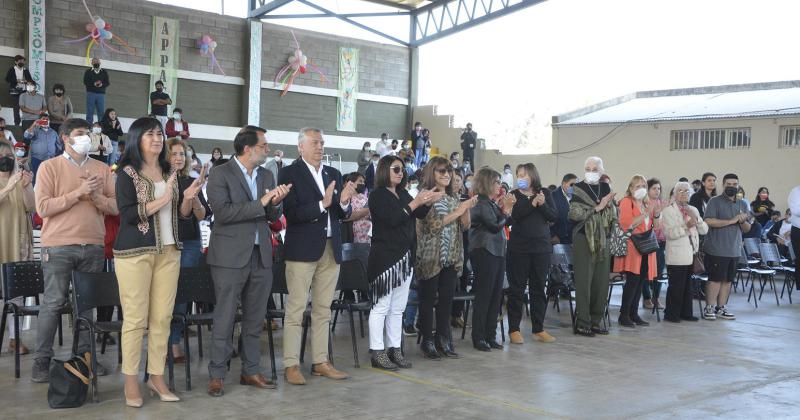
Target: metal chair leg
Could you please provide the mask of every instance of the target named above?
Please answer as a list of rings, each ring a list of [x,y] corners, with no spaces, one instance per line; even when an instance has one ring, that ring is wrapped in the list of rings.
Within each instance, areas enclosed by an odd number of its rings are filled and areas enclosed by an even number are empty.
[[[270,324],[267,329],[268,337],[269,357],[270,355],[271,368],[272,374],[271,379],[276,382],[277,378],[277,371],[275,359],[274,341],[273,332]],[[267,317],[271,324],[272,319]]]
[[[202,359],[203,357],[202,335],[202,325],[197,325],[197,336],[198,350],[199,358]]]
[[[357,342],[356,337],[356,333],[354,319],[354,314],[351,308],[348,308],[350,316],[349,318],[350,322],[351,338],[353,350],[354,359],[355,367],[360,368],[358,356]]]
[[[15,359],[15,378],[20,378],[20,352],[21,342],[19,339],[20,335],[19,317],[15,312],[14,317],[14,326],[17,336],[17,344],[15,347],[14,357]]]
[[[8,304],[4,304],[3,307],[2,312],[2,316],[0,316],[0,348],[2,348],[2,345],[6,329],[6,325],[8,313]],[[11,337],[8,338],[11,339]]]
[[[184,348],[185,360],[185,365],[186,385],[187,391],[191,391],[191,361],[189,341],[189,328],[184,318],[183,323]]]
[[[63,320],[62,315],[59,315],[59,322],[57,328],[58,334],[58,338],[59,346],[63,346]]]
[[[465,303],[464,316],[464,321],[463,319],[464,324],[462,328],[461,339],[464,340],[468,321],[471,303],[468,299]]]

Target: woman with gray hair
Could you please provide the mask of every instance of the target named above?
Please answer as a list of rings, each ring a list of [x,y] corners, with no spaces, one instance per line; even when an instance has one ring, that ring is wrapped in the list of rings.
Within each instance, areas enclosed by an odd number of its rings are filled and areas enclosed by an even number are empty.
[[[596,334],[608,335],[608,330],[600,325],[604,317],[608,288],[610,265],[610,254],[608,244],[610,230],[617,217],[614,200],[615,193],[611,193],[609,184],[600,182],[601,177],[605,172],[602,159],[598,157],[589,157],[585,162],[585,178],[574,185],[574,191],[570,206],[569,217],[575,224],[573,228],[573,245],[576,300],[576,317],[575,334],[592,337]]]
[[[669,282],[664,319],[671,322],[690,321],[699,321],[692,313],[692,296],[691,279],[694,255],[699,251],[699,235],[705,235],[708,231],[708,226],[700,215],[698,209],[688,203],[691,189],[689,182],[679,182],[674,186],[675,202],[662,210],[662,228],[666,237],[665,260],[667,267]]]

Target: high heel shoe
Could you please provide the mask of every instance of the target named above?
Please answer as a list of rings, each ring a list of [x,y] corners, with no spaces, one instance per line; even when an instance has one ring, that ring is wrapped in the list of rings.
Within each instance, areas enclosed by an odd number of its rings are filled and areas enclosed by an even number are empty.
[[[128,397],[126,392],[124,392],[125,396],[125,402],[126,406],[136,408],[141,408],[143,405],[143,401],[142,397],[133,399]]]
[[[159,392],[157,388],[148,380],[147,385],[150,391],[151,396],[158,395],[160,400],[163,402],[177,402],[181,399],[174,394],[168,391],[164,393]]]

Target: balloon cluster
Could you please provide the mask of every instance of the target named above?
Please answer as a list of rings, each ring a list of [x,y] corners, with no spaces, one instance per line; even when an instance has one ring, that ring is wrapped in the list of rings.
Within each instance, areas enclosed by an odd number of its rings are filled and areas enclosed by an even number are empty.
[[[197,46],[200,50],[200,54],[205,57],[211,57],[211,70],[213,73],[215,65],[222,75],[226,75],[225,74],[218,61],[215,55],[215,51],[218,45],[216,41],[212,37],[208,35],[204,35],[199,39],[197,41]]]
[[[281,68],[275,78],[274,82],[277,87],[280,83],[284,86],[280,95],[282,98],[288,92],[298,74],[305,74],[308,69],[319,74],[320,78],[323,83],[328,82],[322,70],[309,62],[308,57],[304,55],[296,38],[292,30],[291,32],[296,46],[293,54],[288,59],[288,63]]]
[[[112,25],[108,23],[98,16],[93,23],[88,23],[85,28],[87,32],[91,33],[91,38],[95,40],[110,40],[113,38],[113,34],[110,30]]]

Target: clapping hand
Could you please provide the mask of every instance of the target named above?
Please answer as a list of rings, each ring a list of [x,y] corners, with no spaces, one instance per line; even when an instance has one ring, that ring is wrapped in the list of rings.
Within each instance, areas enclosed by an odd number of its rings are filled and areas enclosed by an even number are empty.
[[[349,180],[345,185],[340,195],[340,204],[345,205],[349,204],[351,197],[357,194],[355,188],[355,183]]]
[[[545,203],[545,197],[544,195],[541,191],[537,194],[536,194],[532,200],[532,204],[535,208]]]
[[[516,196],[512,193],[507,193],[501,200],[501,207],[507,214],[517,201]],[[538,199],[538,195],[537,198],[533,200],[535,201]],[[542,202],[544,199],[542,195]]]
[[[422,190],[416,196],[413,201],[417,207],[424,205],[429,205],[440,200],[445,193],[432,190]]]
[[[184,199],[188,200],[192,200],[196,199],[201,189],[203,184],[200,177],[193,181],[191,185],[184,190]]]
[[[32,179],[33,177],[32,172],[28,171],[17,172],[22,174],[21,176],[22,188],[26,188],[32,184]]]
[[[271,191],[267,191],[264,197],[262,197],[262,204],[266,205],[271,203],[273,205],[277,205],[281,203],[283,199],[287,196],[290,191],[292,187],[292,184],[281,184]]]
[[[464,201],[459,205],[459,209],[463,212],[465,212],[472,208],[476,205],[478,200],[478,196],[473,196],[473,197]]]
[[[322,207],[327,209],[331,204],[333,196],[334,189],[336,184],[336,181],[332,181],[328,186],[326,189],[322,202]]]

